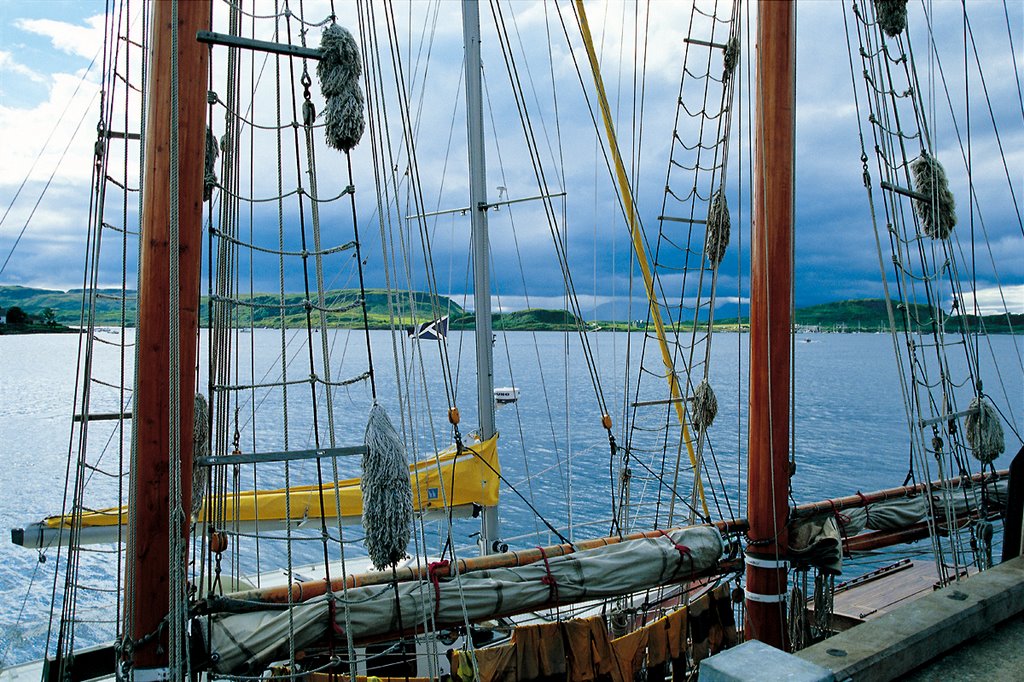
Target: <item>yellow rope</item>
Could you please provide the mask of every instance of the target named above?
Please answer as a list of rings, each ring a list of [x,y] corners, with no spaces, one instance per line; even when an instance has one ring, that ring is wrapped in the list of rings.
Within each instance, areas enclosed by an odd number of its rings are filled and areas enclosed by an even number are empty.
[[[695,485],[705,517],[709,514],[693,444],[687,424],[684,404],[669,347],[645,247],[633,204],[631,190],[619,150],[610,111],[590,30],[582,0],[574,0],[580,20],[582,37],[585,45],[593,74],[610,152],[613,158],[617,177],[626,212],[634,248],[643,277],[651,314],[654,322],[669,385],[670,393],[683,436],[690,462],[693,468]]]

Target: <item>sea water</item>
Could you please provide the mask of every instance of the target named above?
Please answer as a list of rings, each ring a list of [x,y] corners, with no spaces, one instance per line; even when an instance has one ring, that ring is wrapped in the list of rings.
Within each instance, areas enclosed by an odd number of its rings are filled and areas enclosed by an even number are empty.
[[[519,387],[519,402],[499,408],[496,417],[502,466],[501,537],[515,547],[559,541],[542,520],[573,540],[608,533],[615,502],[612,492],[624,450],[613,458],[600,415],[607,409],[621,447],[632,401],[665,396],[659,350],[639,333],[598,332],[587,335],[593,361],[588,368],[577,334],[516,332],[495,335],[495,385]],[[909,470],[909,429],[892,336],[886,334],[798,334],[794,342],[793,501],[798,503],[901,485]],[[75,395],[89,387],[91,414],[130,411],[130,395],[113,387],[133,377],[133,347],[118,349],[121,329],[99,331],[89,358],[96,381],[84,384],[77,335],[0,336],[0,526],[16,528],[62,511],[69,457],[78,458],[78,434],[71,429]],[[363,332],[340,330],[317,333],[265,329],[237,335],[230,361],[235,384],[258,383],[264,388],[234,392],[226,440],[232,448],[236,428],[239,450],[262,451],[361,444],[372,396],[368,380],[333,388],[329,394],[333,439],[328,424],[328,397],[322,388],[316,394],[318,425],[310,417],[314,394],[306,380],[313,372],[324,380],[323,349],[329,350],[331,382],[340,382],[364,372],[369,365]],[[436,342],[416,341],[380,331],[370,333],[376,395],[410,445],[410,460],[451,444],[448,407],[460,409],[460,435],[468,441],[477,421],[474,347],[471,333],[451,332],[443,356]],[[48,635],[50,606],[55,594],[58,605],[64,586],[63,556],[54,548],[39,552],[0,542],[0,666],[40,657]],[[715,516],[740,516],[745,478],[748,334],[718,333],[711,348],[708,374],[720,407],[704,454],[716,463],[707,486],[716,492],[711,504]],[[995,464],[1002,469],[1019,447],[1024,414],[1024,336],[993,336],[979,343],[980,374],[1006,420],[1007,451]],[[114,580],[123,568],[115,548],[101,546],[80,555],[75,638],[85,644],[109,640],[118,607]],[[91,422],[85,457],[89,462],[86,504],[95,508],[119,505],[117,472],[129,458],[130,427],[118,431],[117,422]],[[243,573],[288,561],[283,542],[263,544],[259,567],[250,552],[233,560]],[[268,465],[258,476],[244,472],[241,488],[283,486],[282,469]],[[473,552],[475,521],[455,522],[450,535],[460,552]],[[357,456],[323,468],[325,478],[359,475]],[[316,464],[304,461],[289,466],[292,484],[315,482]],[[292,562],[316,562],[322,553],[319,542],[305,542],[292,550]],[[444,544],[448,525],[436,523],[417,534],[419,545]],[[966,377],[964,352],[950,354],[950,376]],[[280,385],[282,350],[287,358],[287,409]],[[643,354],[648,370],[637,393],[636,363]],[[962,410],[970,398],[969,385],[956,395]],[[359,540],[359,529],[348,527],[345,540]],[[206,390],[206,365],[199,368],[199,385]],[[686,521],[685,505],[681,503],[674,522]],[[207,358],[205,333],[199,355]],[[356,543],[345,545],[348,552],[359,553]]]

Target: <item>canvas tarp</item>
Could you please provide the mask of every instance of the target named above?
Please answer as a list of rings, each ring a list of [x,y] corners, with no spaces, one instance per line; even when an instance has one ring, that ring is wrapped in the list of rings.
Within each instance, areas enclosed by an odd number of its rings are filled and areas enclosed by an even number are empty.
[[[909,527],[926,519],[928,514],[927,496],[922,495],[895,498],[841,511],[819,513],[794,519],[790,528],[790,558],[798,562],[814,566],[832,575],[839,575],[842,570],[842,539],[854,537],[863,531],[895,530]],[[958,517],[978,510],[982,507],[982,486],[977,484],[966,487],[954,484],[947,489],[934,489],[932,493],[933,504],[940,521],[945,521],[947,500],[951,504],[953,515]],[[998,509],[1005,505],[1008,481],[1004,479],[986,485],[984,494],[990,509]]]

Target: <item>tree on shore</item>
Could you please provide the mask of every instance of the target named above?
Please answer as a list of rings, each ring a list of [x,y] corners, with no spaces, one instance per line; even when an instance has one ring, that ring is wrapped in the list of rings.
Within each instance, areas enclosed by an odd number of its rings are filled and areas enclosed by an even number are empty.
[[[29,323],[29,317],[19,306],[12,306],[7,310],[6,319],[7,323],[12,325],[25,324]]]

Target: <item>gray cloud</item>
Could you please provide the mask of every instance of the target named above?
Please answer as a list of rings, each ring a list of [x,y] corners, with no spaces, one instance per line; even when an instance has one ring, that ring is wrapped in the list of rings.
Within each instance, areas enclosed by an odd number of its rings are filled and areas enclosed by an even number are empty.
[[[384,260],[392,259],[388,278],[393,286],[427,287],[421,238],[428,237],[438,290],[459,296],[468,291],[468,217],[447,214],[418,223],[398,219],[399,215],[465,206],[467,191],[458,7],[441,5],[432,44],[403,53],[416,129],[417,173],[422,186],[423,207],[409,191],[408,166],[394,87],[386,86],[390,152],[376,162],[393,167],[399,188],[382,208],[388,220],[389,243],[383,251],[369,137],[353,153],[360,230],[369,287],[385,285]],[[878,255],[862,176],[857,120],[840,3],[801,3],[798,26],[813,29],[798,39],[797,301],[804,305],[839,298],[880,296]],[[567,198],[553,200],[556,238],[564,239],[577,295],[606,304],[643,291],[631,261],[629,238],[604,161],[602,131],[594,128],[554,8],[538,3],[520,3],[504,9],[550,191],[567,191]],[[994,282],[996,275],[980,242],[982,222],[990,240],[1001,281],[1012,286],[1024,279],[1024,239],[1007,188],[1007,171],[1021,204],[1024,137],[1017,108],[1012,62],[1007,58],[1002,6],[970,4],[973,24],[1006,159],[1005,168],[993,141],[976,69],[968,84],[972,115],[972,177],[977,198],[974,217],[979,280]],[[677,3],[655,3],[647,55],[640,162],[634,179],[637,205],[652,247],[662,203],[688,9]],[[562,300],[565,283],[552,247],[552,228],[539,201],[490,212],[495,287],[505,306]],[[19,249],[17,261],[0,279],[6,282],[78,287],[81,256],[67,247],[85,222],[89,144],[66,164],[81,168],[52,199],[59,208],[41,208]],[[487,107],[489,186],[492,201],[502,185],[508,199],[540,194],[488,10],[484,12],[484,49]],[[602,64],[625,155],[642,131],[634,122],[633,78],[637,60],[632,42],[632,14],[613,4],[591,9],[594,33],[603,43]],[[747,294],[745,278],[736,274],[747,265],[749,208],[740,205],[739,192],[749,201],[746,184],[750,153],[745,131],[732,143],[727,189],[733,211],[733,245],[720,268],[719,296],[743,299]],[[959,252],[970,253],[970,203],[960,144],[937,85],[934,132],[961,211]],[[260,172],[243,180],[241,195],[267,198],[277,194],[276,143],[262,133],[254,144],[251,161]],[[258,205],[244,217],[241,233],[268,248],[278,247],[277,207],[271,203]],[[347,201],[322,208],[323,244],[340,244],[352,238],[351,215]],[[335,194],[349,182],[343,157],[317,145],[321,195]],[[950,22],[955,3],[936,5],[936,42],[956,48],[963,24]],[[324,277],[329,286],[351,286],[354,262],[348,253],[330,260]],[[277,111],[272,87],[244,114],[261,125],[274,125]],[[255,289],[277,289],[275,258],[252,258]],[[952,94],[954,112],[964,113],[963,47],[942,66],[962,83]],[[300,249],[299,215],[290,208],[279,236],[288,249]],[[62,48],[81,56],[89,51],[81,37],[95,25],[83,21]],[[400,36],[409,35],[405,20],[421,21],[428,5],[415,5],[396,13]],[[666,274],[662,288],[672,296],[693,296],[692,283],[683,292],[679,276]],[[918,8],[911,8],[915,50],[928,46]],[[284,191],[292,191],[306,171],[291,166],[282,174]],[[0,200],[7,202],[16,186],[13,176],[0,180]],[[0,251],[4,256],[13,239],[10,224],[0,227]],[[218,104],[211,123],[218,136],[225,132],[224,109]],[[735,101],[737,124],[749,118],[750,100]],[[38,119],[53,120],[56,89],[46,110],[35,107]],[[54,25],[22,22],[22,26],[53,37]],[[287,269],[288,288],[300,286],[298,264]],[[343,5],[341,21],[355,27],[354,9]],[[274,64],[256,62],[266,85]],[[1011,6],[1011,25],[1021,26],[1021,6]],[[381,29],[382,65],[389,71],[390,59]],[[408,256],[384,256],[404,240]],[[861,121],[866,117],[861,84],[857,83]],[[118,281],[112,262],[101,281]],[[218,79],[213,88],[225,99],[226,84]],[[291,121],[290,103],[280,110],[284,123]],[[314,82],[312,101],[323,107]],[[243,255],[241,265],[248,278],[249,259]],[[666,211],[685,209],[670,201]],[[594,90],[584,71],[586,92]],[[684,138],[692,127],[676,128]],[[561,122],[554,119],[556,96]],[[574,38],[576,60],[583,59]]]

